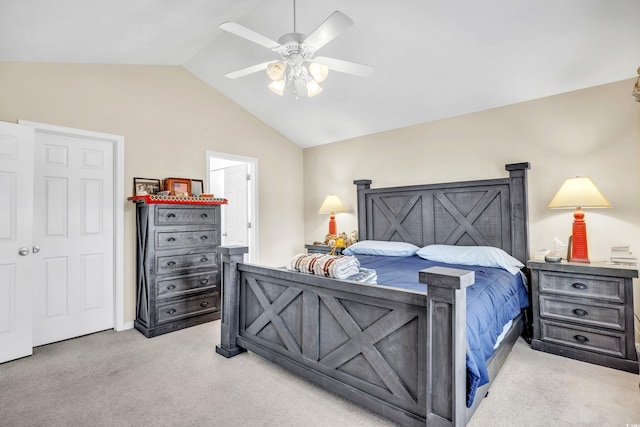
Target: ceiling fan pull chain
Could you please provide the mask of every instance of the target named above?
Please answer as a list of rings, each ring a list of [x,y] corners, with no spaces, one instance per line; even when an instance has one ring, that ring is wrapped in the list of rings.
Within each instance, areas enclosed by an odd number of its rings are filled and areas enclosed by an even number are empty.
[[[297,1],[293,0],[293,32],[296,33],[297,33],[296,24],[296,2]]]

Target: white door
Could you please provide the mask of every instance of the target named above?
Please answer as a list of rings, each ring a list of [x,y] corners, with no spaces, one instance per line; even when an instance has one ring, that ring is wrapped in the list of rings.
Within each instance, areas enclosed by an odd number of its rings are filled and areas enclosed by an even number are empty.
[[[114,299],[114,158],[112,142],[70,130],[61,132],[39,129],[35,129],[35,161],[33,242],[40,250],[35,254],[33,295],[33,345],[37,346],[114,327],[113,309]]]
[[[224,194],[229,203],[223,208],[224,216],[225,234],[224,245],[235,245],[248,246],[248,230],[247,203],[248,199],[247,188],[247,166],[244,162],[224,169]]]
[[[32,354],[32,328],[31,297],[33,255],[31,255],[33,198],[33,143],[34,133],[33,128],[16,124],[0,122],[0,363]],[[21,250],[24,255],[18,255]]]

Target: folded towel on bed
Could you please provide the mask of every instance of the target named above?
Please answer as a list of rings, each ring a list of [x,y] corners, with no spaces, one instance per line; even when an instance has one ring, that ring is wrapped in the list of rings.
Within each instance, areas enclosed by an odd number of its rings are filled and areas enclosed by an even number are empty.
[[[310,254],[299,254],[293,257],[289,264],[289,269],[295,271],[340,279],[346,279],[360,272],[360,264],[358,260],[355,256],[332,255],[326,254],[312,253]]]

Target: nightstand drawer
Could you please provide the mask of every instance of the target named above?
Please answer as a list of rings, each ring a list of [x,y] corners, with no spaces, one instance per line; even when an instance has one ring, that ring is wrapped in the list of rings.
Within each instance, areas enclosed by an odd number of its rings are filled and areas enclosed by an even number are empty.
[[[575,299],[558,297],[546,295],[540,295],[539,301],[540,307],[540,316],[551,319],[563,321],[568,321],[598,327],[602,327],[624,331],[625,329],[625,306],[619,305],[593,302]]]
[[[625,303],[625,296],[624,279],[615,277],[584,275],[579,274],[545,271],[541,271],[539,279],[539,292],[550,293],[584,298],[588,298],[621,303]]]
[[[626,346],[627,348],[626,335],[622,333],[608,332],[596,329],[573,327],[571,325],[552,322],[540,319],[541,333],[541,341],[564,345],[576,348],[622,358],[627,358]]]

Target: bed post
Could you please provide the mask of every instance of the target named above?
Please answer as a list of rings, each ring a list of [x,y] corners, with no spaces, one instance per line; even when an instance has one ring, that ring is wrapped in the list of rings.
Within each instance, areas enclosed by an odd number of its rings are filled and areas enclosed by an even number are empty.
[[[237,269],[237,264],[243,262],[244,258],[244,254],[248,252],[248,247],[238,246],[220,246],[217,250],[221,258],[222,290],[221,340],[220,345],[216,346],[216,352],[227,358],[232,357],[246,350],[237,346],[236,339],[239,333],[239,296],[240,278]]]
[[[430,426],[466,426],[466,385],[467,379],[466,356],[466,288],[474,283],[476,274],[472,271],[442,267],[432,267],[419,272],[419,281],[428,285],[427,299],[428,303],[427,360],[428,367],[426,388],[427,392],[426,424]]]
[[[522,163],[506,164],[505,168],[509,173],[511,197],[511,201],[512,221],[515,221],[512,225],[512,256],[526,264],[529,258],[528,210],[527,199],[528,201],[527,188],[527,170],[532,167],[528,161]]]
[[[354,180],[353,182],[357,187],[357,201],[358,223],[358,236],[359,240],[365,240],[369,238],[367,234],[366,225],[366,218],[365,191],[370,189],[370,185],[372,181],[367,179],[360,180]]]

